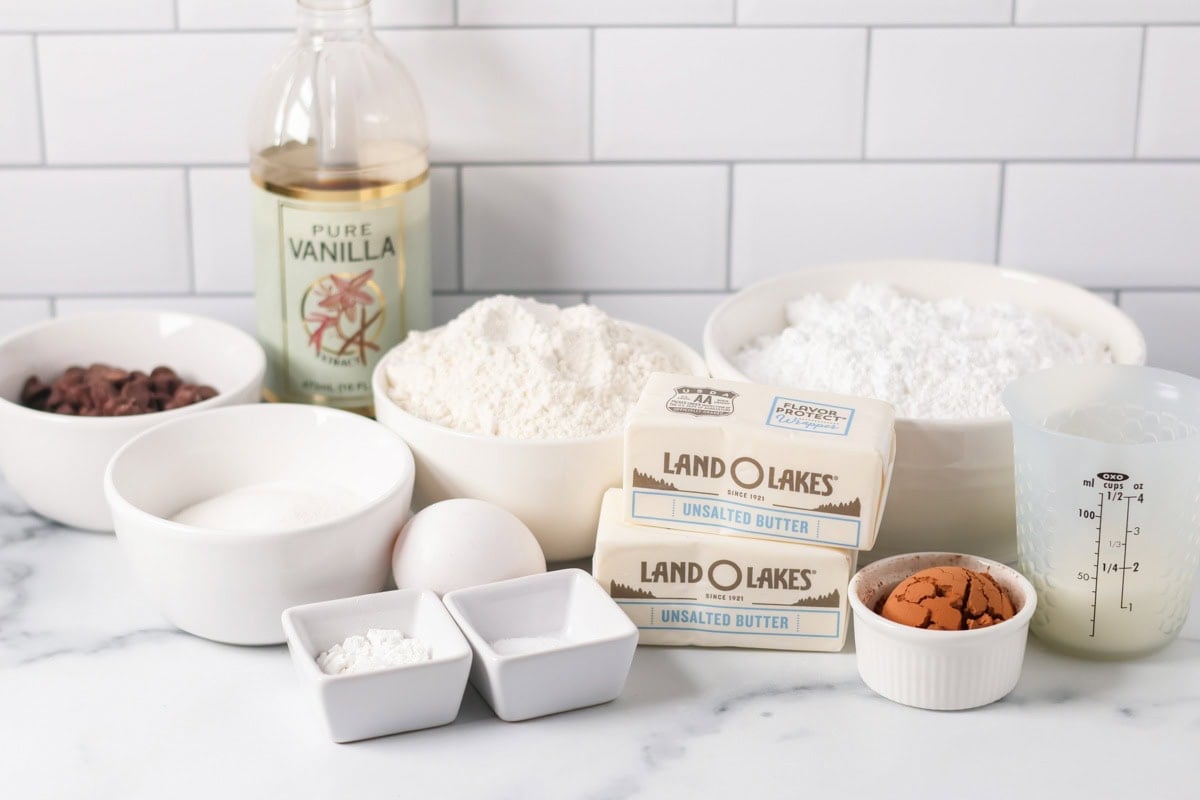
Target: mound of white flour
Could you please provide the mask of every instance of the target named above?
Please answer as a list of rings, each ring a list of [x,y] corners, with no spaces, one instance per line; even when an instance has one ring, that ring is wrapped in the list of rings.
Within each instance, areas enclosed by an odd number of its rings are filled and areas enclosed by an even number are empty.
[[[522,439],[570,438],[619,432],[652,371],[681,371],[682,365],[655,341],[589,304],[564,309],[527,299],[497,296],[479,301],[441,329],[411,333],[390,358],[386,367],[390,397],[403,409],[426,420],[461,431]]]
[[[1112,361],[1108,348],[1092,336],[1068,332],[1046,318],[1003,303],[973,306],[958,298],[929,301],[905,296],[885,284],[860,284],[853,287],[845,299],[835,300],[814,293],[787,304],[787,326],[780,334],[758,337],[735,356],[735,365],[752,380],[876,398],[893,403],[900,417],[950,419],[1005,415],[999,396],[1008,383],[1021,375],[1055,365]]]

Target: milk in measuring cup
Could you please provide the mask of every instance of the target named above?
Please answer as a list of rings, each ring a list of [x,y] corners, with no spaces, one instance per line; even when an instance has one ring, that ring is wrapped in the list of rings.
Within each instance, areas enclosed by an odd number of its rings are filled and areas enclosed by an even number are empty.
[[[1099,658],[1120,658],[1148,653],[1167,644],[1184,624],[1200,550],[1200,381],[1163,370],[1110,365],[1055,368],[1021,378],[1011,385],[1003,398],[1013,418],[1019,565],[1038,591],[1039,604],[1030,629],[1044,641],[1075,654]]]

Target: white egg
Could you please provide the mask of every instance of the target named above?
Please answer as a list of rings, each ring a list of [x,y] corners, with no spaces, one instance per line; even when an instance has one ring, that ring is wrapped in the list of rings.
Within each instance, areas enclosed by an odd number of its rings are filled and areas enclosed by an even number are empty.
[[[452,499],[430,505],[413,516],[401,531],[394,547],[392,563],[396,586],[401,589],[414,588],[431,590],[440,595],[452,590],[545,572],[546,564],[543,552],[529,528],[510,512],[491,503],[474,499]]]

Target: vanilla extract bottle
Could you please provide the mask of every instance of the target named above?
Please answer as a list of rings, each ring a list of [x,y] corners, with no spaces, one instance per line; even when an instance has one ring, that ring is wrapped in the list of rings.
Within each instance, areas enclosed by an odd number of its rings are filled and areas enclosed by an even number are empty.
[[[409,330],[430,327],[431,317],[428,158],[428,136],[422,104],[410,76],[372,33],[369,0],[299,0],[299,32],[260,83],[251,115],[250,138],[258,332],[269,359],[264,394],[267,400],[313,403],[371,413],[371,372],[384,352],[402,340]]]

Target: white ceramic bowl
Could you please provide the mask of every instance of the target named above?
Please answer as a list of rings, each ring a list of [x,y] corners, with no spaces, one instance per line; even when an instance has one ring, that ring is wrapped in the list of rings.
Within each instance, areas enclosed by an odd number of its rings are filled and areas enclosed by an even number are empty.
[[[289,404],[263,404],[228,408],[177,418],[137,436],[115,454],[104,477],[104,490],[112,510],[117,537],[141,582],[173,624],[200,637],[233,644],[273,644],[285,641],[279,615],[288,607],[382,590],[388,578],[392,544],[409,510],[414,473],[412,455],[402,440],[367,418],[334,409]],[[354,491],[361,500],[355,510],[328,522],[270,532],[237,532],[179,524],[168,519],[193,503],[242,487],[271,481],[317,482]]]
[[[158,424],[209,409],[254,402],[259,400],[265,366],[264,351],[251,336],[223,322],[190,315],[149,311],[111,311],[54,319],[21,329],[0,341],[0,471],[21,498],[40,514],[73,527],[97,530],[113,529],[103,490],[103,472],[113,453],[133,436]],[[19,405],[19,395],[26,378],[35,374],[48,383],[74,364],[84,366],[97,362],[146,371],[158,365],[170,366],[186,380],[212,386],[220,392],[216,397],[181,409],[124,417],[76,417],[33,410]]]
[[[1014,569],[988,559],[949,553],[911,553],[877,561],[861,569],[849,583],[848,594],[854,620],[854,636],[857,663],[861,678],[873,691],[897,703],[932,710],[961,710],[985,705],[1008,695],[1019,680],[1031,617],[1036,609],[1036,594],[1030,582]],[[1016,612],[1013,618],[989,627],[961,631],[927,630],[895,623],[874,612],[876,607],[902,580],[919,571],[934,566],[960,566],[990,575],[1012,598]]]
[[[1072,331],[1089,333],[1109,345],[1117,364],[1143,364],[1146,356],[1145,340],[1135,323],[1111,303],[1086,290],[1064,282],[1026,272],[980,264],[917,260],[846,263],[796,272],[761,281],[741,291],[718,306],[709,317],[703,334],[706,362],[714,377],[747,380],[732,359],[752,339],[784,329],[786,304],[806,294],[818,293],[835,298],[844,297],[855,282],[886,282],[908,295],[929,299],[961,296],[969,303],[1007,302],[1046,316]],[[897,452],[893,478],[878,539],[870,558],[918,550],[972,551],[1002,561],[1013,561],[1016,555],[1015,516],[1011,423],[1007,416],[952,420],[897,418]]]
[[[472,656],[469,644],[437,596],[430,591],[398,590],[304,605],[285,610],[281,619],[296,672],[314,696],[329,736],[336,742],[348,742],[448,724],[456,719],[466,687]],[[428,646],[430,660],[365,673],[326,675],[315,662],[318,655],[351,636],[364,635],[371,628],[398,630]]]
[[[529,527],[538,540],[548,561],[553,562],[587,557],[593,553],[601,499],[606,489],[621,485],[623,453],[623,432],[571,439],[527,440],[465,433],[432,423],[406,412],[388,397],[386,367],[390,354],[382,357],[373,375],[374,404],[377,420],[402,436],[413,450],[417,472],[414,505],[417,509],[445,499],[464,497],[486,500],[513,513]],[[699,375],[708,375],[701,357],[674,338],[641,326],[631,325],[675,355],[686,371]]]
[[[500,718],[506,721],[518,721],[608,702],[621,694],[638,642],[637,628],[590,574],[578,569],[563,569],[450,592],[444,596],[445,605],[466,636],[474,652],[470,680]],[[505,640],[514,645],[513,639],[530,644],[510,652],[499,645]],[[554,646],[537,646],[552,641]]]

